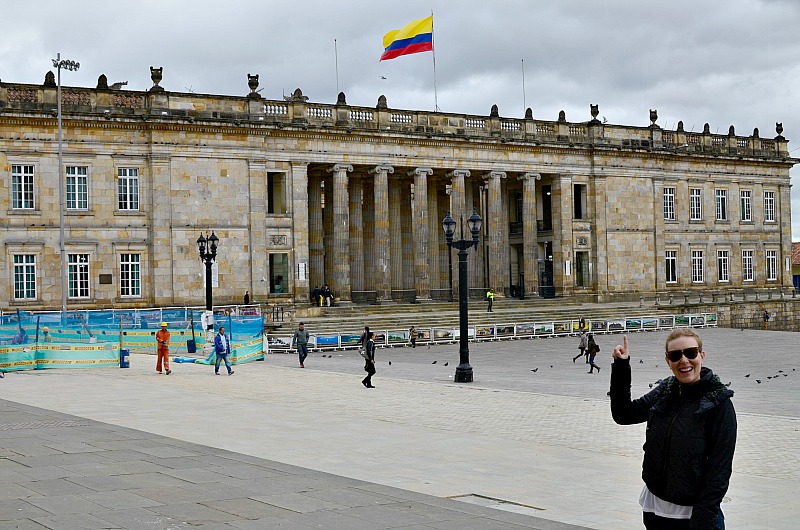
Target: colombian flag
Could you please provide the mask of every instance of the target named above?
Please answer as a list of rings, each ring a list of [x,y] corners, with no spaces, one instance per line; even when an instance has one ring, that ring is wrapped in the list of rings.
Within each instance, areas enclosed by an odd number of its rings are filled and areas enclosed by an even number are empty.
[[[429,17],[416,20],[405,26],[401,29],[388,32],[383,39],[383,43],[385,50],[380,59],[381,61],[395,58],[404,55],[412,54],[421,52],[432,51],[433,47],[433,15]]]

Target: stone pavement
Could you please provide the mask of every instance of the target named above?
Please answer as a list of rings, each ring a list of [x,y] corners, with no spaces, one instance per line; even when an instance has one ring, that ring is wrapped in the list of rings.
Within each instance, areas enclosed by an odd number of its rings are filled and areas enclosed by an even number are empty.
[[[172,376],[158,376],[153,372],[155,357],[133,356],[130,370],[52,370],[9,374],[0,382],[0,399],[76,416],[58,421],[85,421],[84,419],[105,422],[102,426],[89,421],[88,440],[65,434],[64,444],[47,450],[69,454],[70,458],[86,458],[81,445],[92,441],[91,432],[112,428],[136,441],[119,441],[101,449],[124,453],[125,462],[145,462],[139,475],[152,474],[153,459],[175,459],[175,467],[158,467],[170,477],[155,500],[169,507],[159,510],[147,505],[129,508],[174,517],[169,524],[204,521],[211,527],[247,528],[245,517],[265,516],[284,518],[288,528],[567,528],[550,522],[598,529],[642,528],[639,499],[643,425],[625,427],[614,425],[607,404],[609,353],[621,336],[600,336],[600,374],[586,374],[586,364],[571,363],[577,351],[577,338],[542,339],[471,344],[471,360],[475,371],[475,383],[451,384],[454,367],[458,364],[458,345],[379,350],[374,391],[360,385],[363,362],[356,352],[312,353],[302,370],[293,354],[267,355],[267,361],[238,366],[234,377],[212,375],[214,369],[201,365],[174,365]],[[730,490],[725,501],[729,529],[786,529],[795,527],[800,458],[796,452],[800,427],[800,365],[794,352],[795,333],[702,329],[707,362],[734,391],[740,431]],[[121,505],[103,504],[89,495],[103,493],[102,480],[92,492],[61,490],[62,482],[81,485],[63,472],[91,475],[91,471],[55,460],[28,481],[60,481],[50,489],[21,486],[15,459],[25,457],[5,444],[0,472],[1,498],[22,504],[30,496],[76,496],[112,511]],[[649,384],[670,374],[661,353],[666,332],[635,333],[629,336],[634,359],[634,394],[647,392]],[[267,477],[226,476],[213,446],[227,450],[220,458],[245,463]],[[236,502],[226,508],[222,499],[185,496],[200,489],[207,495],[228,487]],[[378,496],[371,506],[351,506],[341,498],[354,499],[353,488]],[[312,494],[317,480],[340,493],[320,497]],[[211,518],[225,512],[235,520],[193,520],[192,509]],[[140,451],[141,440],[156,440],[165,451]],[[24,414],[7,419],[3,410],[2,425],[25,423]],[[519,512],[496,516],[486,505]],[[284,495],[293,499],[283,504],[269,497]],[[398,509],[415,515],[396,519]],[[388,506],[385,518],[372,516]],[[14,430],[16,436],[27,437],[24,430]]]

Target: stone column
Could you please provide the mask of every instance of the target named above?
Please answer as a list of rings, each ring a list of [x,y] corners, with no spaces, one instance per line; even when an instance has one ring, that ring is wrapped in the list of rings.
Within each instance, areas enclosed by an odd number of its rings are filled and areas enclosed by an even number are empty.
[[[351,287],[353,291],[364,291],[364,231],[362,215],[363,190],[361,177],[355,175],[350,179],[349,196],[349,224],[350,256],[350,269]]]
[[[458,169],[447,173],[447,177],[451,178],[451,183],[450,206],[449,210],[451,215],[456,222],[454,240],[460,239],[461,222],[461,218],[466,208],[466,194],[465,179],[471,175],[469,170]],[[453,269],[453,296],[457,301],[459,292],[458,277],[458,258],[457,251],[452,249],[448,249],[450,256],[450,262]],[[466,219],[471,213],[471,209],[469,214],[464,218]]]
[[[353,166],[346,164],[337,164],[328,169],[333,173],[333,256],[333,280],[330,286],[336,299],[340,301],[351,301],[350,265],[349,216],[348,181],[348,172],[353,172]]]
[[[149,159],[149,175],[140,176],[140,183],[144,178],[149,180],[152,218],[150,239],[152,246],[149,256],[151,260],[149,269],[153,275],[152,292],[154,299],[162,303],[175,303],[174,291],[173,266],[175,258],[173,254],[174,248],[172,241],[172,197],[171,162],[169,156],[152,154]],[[211,230],[216,222],[201,228],[201,231]],[[206,219],[214,217],[209,213]],[[142,184],[142,191],[146,188]]]
[[[663,177],[654,177],[652,181],[653,183],[653,223],[654,229],[653,260],[655,271],[653,289],[657,297],[666,287],[666,274],[665,253],[666,251],[664,237],[666,226],[664,215],[664,195],[665,181]],[[676,208],[679,203],[676,202]]]
[[[597,293],[601,295],[606,295],[609,291],[608,241],[607,232],[606,201],[606,178],[595,174],[592,179],[594,183],[594,218],[592,235],[593,241],[592,248],[595,249],[595,255],[592,261],[594,265]]]
[[[573,293],[574,277],[573,234],[572,220],[573,216],[573,198],[572,175],[562,174],[553,179],[553,206],[558,209],[553,216],[554,221],[553,258],[554,285],[561,290],[560,294],[569,295]],[[566,261],[570,262],[569,276],[566,272]]]
[[[413,217],[411,195],[411,180],[402,176],[399,182],[400,186],[400,198],[399,211],[397,216],[392,216],[392,219],[398,221],[402,219],[405,222],[396,222],[400,227],[401,252],[402,262],[400,278],[402,290],[407,291],[414,289],[414,275],[415,250],[413,246],[412,231],[404,228]]]
[[[389,219],[394,220],[389,225],[389,236],[390,258],[389,266],[391,271],[391,282],[390,286],[391,290],[403,290],[402,265],[402,244],[401,223],[397,221],[400,219],[401,211],[400,205],[401,201],[401,196],[400,183],[399,179],[390,179],[389,184],[388,204],[389,212]]]
[[[323,215],[323,250],[324,264],[321,285],[333,283],[333,276],[334,262],[336,257],[334,254],[333,229],[334,224],[333,191],[334,184],[331,174],[326,174],[323,179],[324,204]]]
[[[394,167],[386,165],[379,165],[369,171],[375,175],[374,182],[374,246],[375,260],[374,264],[375,278],[375,287],[378,303],[384,303],[391,302],[392,271],[391,262],[391,251],[389,227],[389,198],[388,175],[394,172]]]
[[[541,180],[541,174],[529,172],[522,174],[517,178],[523,182],[523,266],[525,296],[538,294],[538,237],[536,191],[536,182]]]
[[[507,245],[504,245],[504,233],[508,221],[503,219],[503,212],[501,190],[501,179],[506,178],[506,172],[492,171],[483,176],[488,185],[487,204],[488,218],[485,220],[489,261],[489,272],[488,285],[495,293],[495,297],[503,297],[505,293],[507,270],[503,271],[504,261],[503,256],[508,253]]]
[[[312,287],[321,287],[325,282],[325,260],[323,215],[322,206],[322,179],[318,173],[308,174],[308,208],[309,270],[309,280]]]
[[[375,243],[375,215],[374,184],[373,179],[367,176],[361,178],[362,184],[362,204],[361,211],[363,227],[363,234],[364,256],[363,260],[364,274],[364,290],[369,291],[376,291],[376,280],[377,282],[375,267],[376,254]]]
[[[414,176],[413,217],[412,222],[415,282],[417,300],[431,300],[430,290],[431,286],[429,260],[429,220],[430,216],[428,208],[428,177],[434,173],[431,167],[418,167],[408,173]]]
[[[787,183],[782,183],[778,185],[779,190],[775,198],[776,219],[780,224],[780,241],[781,249],[778,256],[778,264],[779,284],[786,288],[793,287],[791,265],[792,250],[791,209],[791,186]],[[763,205],[763,188],[762,186],[757,200]],[[789,269],[786,268],[786,260],[789,259]]]
[[[268,246],[266,230],[266,213],[267,179],[266,161],[262,159],[248,159],[248,165],[249,209],[248,213],[249,255],[250,261],[250,278],[236,278],[237,281],[246,282],[251,292],[251,299],[265,300],[269,292],[269,282],[260,282],[261,278],[269,276],[269,267],[266,250]],[[305,213],[300,215],[301,224],[305,226]],[[303,226],[303,235],[308,227]],[[297,217],[294,222],[298,222]]]
[[[290,266],[294,270],[294,274],[290,274],[289,280],[295,301],[299,303],[308,303],[310,290],[308,273],[310,260],[309,243],[309,185],[307,171],[307,162],[291,162],[291,210],[293,222],[293,251]],[[304,272],[304,277],[299,276],[301,268]],[[250,232],[254,233],[252,225]]]
[[[429,252],[427,257],[429,266],[430,289],[436,289],[441,288],[440,275],[441,271],[439,258],[441,227],[441,219],[438,214],[439,212],[437,182],[434,177],[427,185],[428,234],[429,240]]]

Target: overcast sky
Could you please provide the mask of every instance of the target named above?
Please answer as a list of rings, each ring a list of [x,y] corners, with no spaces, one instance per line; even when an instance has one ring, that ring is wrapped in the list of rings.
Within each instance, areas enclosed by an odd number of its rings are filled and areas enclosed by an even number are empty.
[[[589,104],[599,104],[601,116],[614,124],[648,126],[649,109],[658,109],[659,125],[673,130],[680,119],[688,130],[701,131],[707,121],[713,133],[726,134],[731,124],[744,137],[758,127],[762,137],[775,137],[775,122],[782,122],[792,155],[800,157],[800,108],[796,86],[800,81],[800,38],[800,0],[671,0],[667,2],[608,0],[339,0],[272,1],[268,0],[138,0],[134,2],[83,0],[28,0],[4,2],[0,54],[0,79],[5,82],[42,83],[56,53],[81,63],[79,72],[62,72],[63,85],[94,87],[100,74],[106,74],[109,82],[128,81],[127,90],[146,90],[151,86],[149,66],[164,67],[162,86],[168,91],[246,95],[248,73],[260,75],[261,96],[277,100],[299,87],[312,102],[335,103],[338,90],[346,93],[348,104],[374,107],[380,95],[385,95],[392,109],[434,110],[433,53],[423,53],[380,62],[383,34],[433,12],[438,107],[444,112],[486,115],[496,103],[502,117],[523,117],[525,107],[532,107],[536,119],[555,120],[563,108],[569,122],[590,120]],[[800,191],[793,189],[794,239],[800,241]]]

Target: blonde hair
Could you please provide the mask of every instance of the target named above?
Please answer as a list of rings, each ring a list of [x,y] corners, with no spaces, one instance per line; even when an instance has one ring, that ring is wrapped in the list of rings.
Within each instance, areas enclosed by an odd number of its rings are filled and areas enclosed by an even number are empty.
[[[703,352],[702,340],[699,336],[694,330],[687,328],[677,328],[670,333],[666,339],[665,344],[665,352],[669,351],[668,350],[668,344],[672,341],[679,338],[684,337],[690,337],[695,339],[698,345],[699,350]]]

